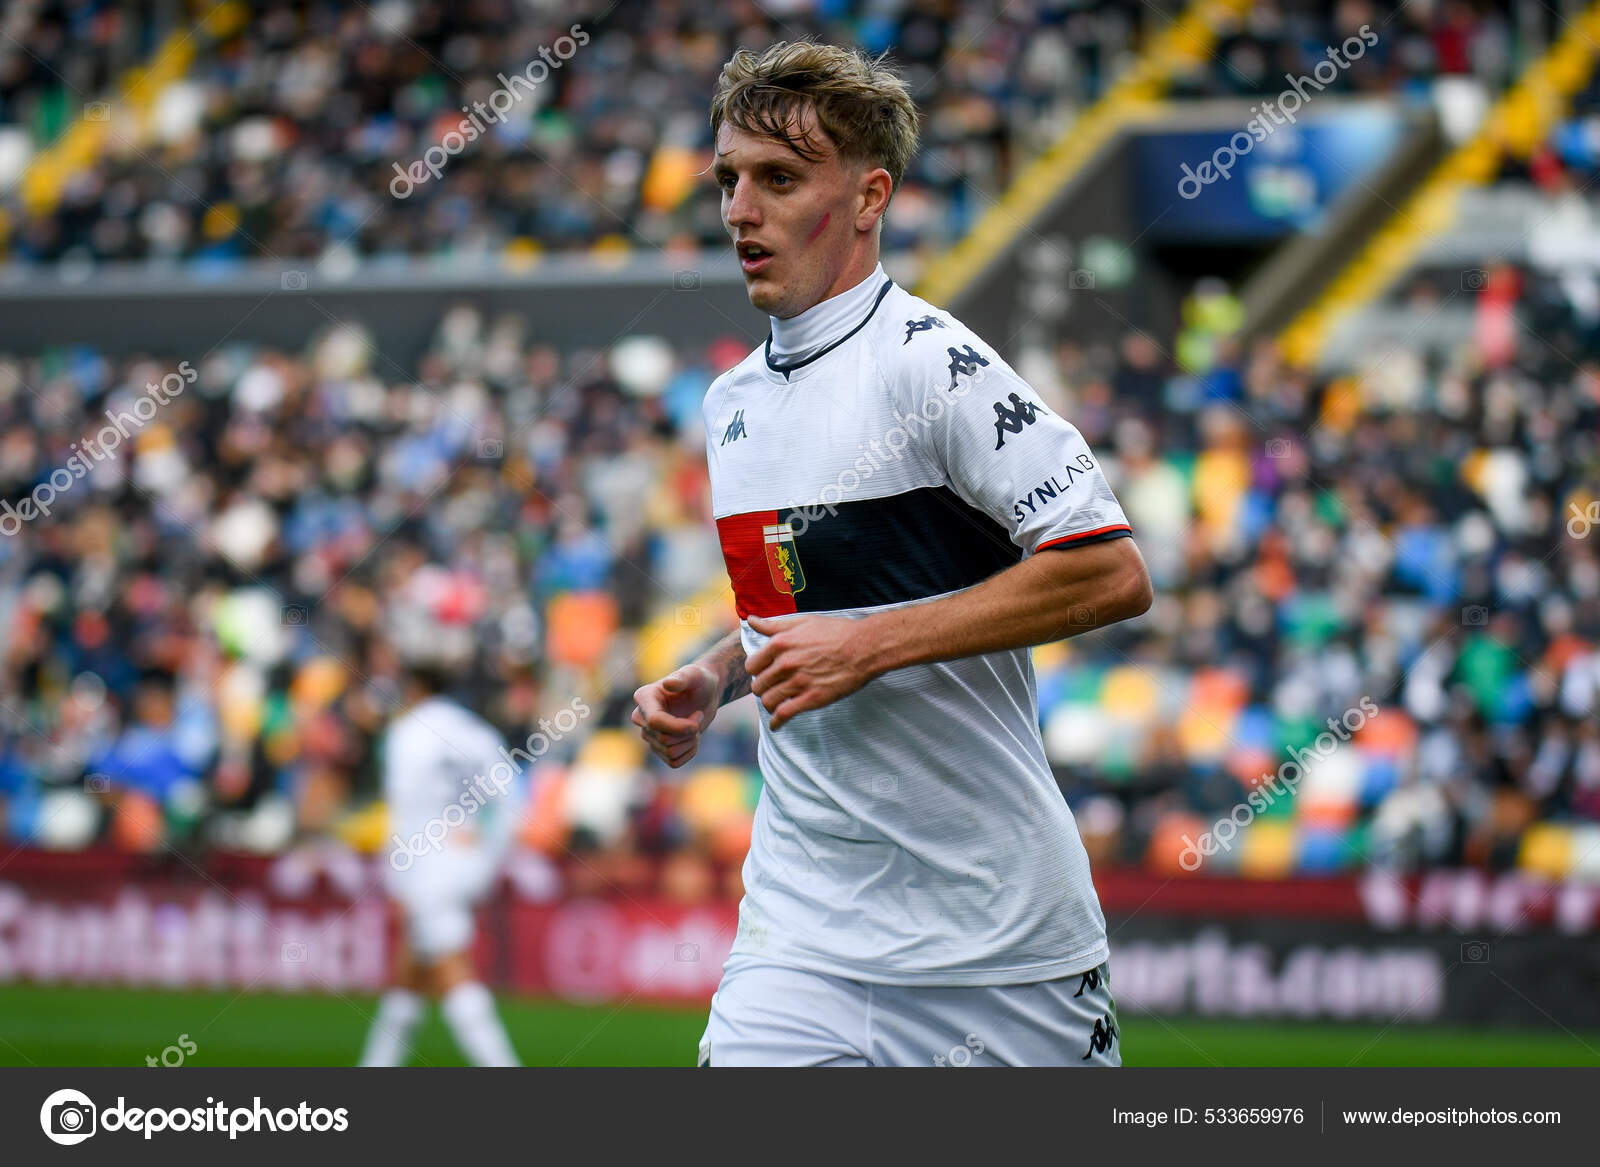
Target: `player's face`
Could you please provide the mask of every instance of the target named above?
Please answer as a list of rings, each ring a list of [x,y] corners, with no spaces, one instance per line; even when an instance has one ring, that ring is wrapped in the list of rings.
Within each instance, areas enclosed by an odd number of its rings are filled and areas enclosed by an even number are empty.
[[[806,117],[810,146],[823,154],[817,161],[801,156],[784,143],[724,124],[718,131],[713,176],[721,188],[721,216],[734,243],[752,305],[778,318],[789,318],[848,288],[845,278],[858,242],[862,168],[842,161],[826,134]]]

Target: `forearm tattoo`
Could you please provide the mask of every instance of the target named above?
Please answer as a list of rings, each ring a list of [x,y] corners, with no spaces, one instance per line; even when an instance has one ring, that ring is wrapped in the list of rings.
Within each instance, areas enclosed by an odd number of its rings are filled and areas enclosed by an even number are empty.
[[[736,643],[733,649],[725,659],[724,673],[726,681],[720,697],[719,704],[726,704],[752,692],[751,679],[745,667],[745,657],[742,647]]]

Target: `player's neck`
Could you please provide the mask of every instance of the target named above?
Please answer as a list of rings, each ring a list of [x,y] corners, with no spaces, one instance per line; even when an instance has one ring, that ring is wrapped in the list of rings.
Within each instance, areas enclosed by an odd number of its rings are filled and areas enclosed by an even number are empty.
[[[876,264],[865,276],[849,288],[823,300],[805,311],[787,319],[771,317],[771,358],[781,362],[800,360],[834,342],[854,328],[870,313],[885,276],[881,264]]]

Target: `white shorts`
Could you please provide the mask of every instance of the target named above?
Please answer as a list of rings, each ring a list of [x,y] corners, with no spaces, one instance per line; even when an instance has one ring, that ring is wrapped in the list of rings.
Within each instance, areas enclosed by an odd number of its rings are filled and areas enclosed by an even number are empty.
[[[1063,979],[1019,985],[956,987],[903,986],[867,983],[783,966],[750,957],[731,956],[712,1002],[708,1025],[700,1044],[700,1066],[1120,1066],[1120,1039],[1107,964]]]
[[[492,856],[476,849],[447,847],[442,851],[425,855],[404,872],[387,871],[388,892],[401,907],[405,916],[408,946],[415,957],[428,964],[470,947],[475,929],[475,907],[492,886],[497,867]]]

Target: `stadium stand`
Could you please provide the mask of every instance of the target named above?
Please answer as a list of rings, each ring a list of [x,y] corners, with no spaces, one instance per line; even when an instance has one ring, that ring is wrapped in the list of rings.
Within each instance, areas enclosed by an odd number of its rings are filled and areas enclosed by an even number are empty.
[[[6,840],[52,848],[238,848],[269,853],[328,832],[369,850],[382,842],[372,742],[392,699],[396,643],[411,634],[470,634],[481,648],[475,693],[512,744],[577,696],[595,716],[537,762],[523,840],[618,886],[664,878],[686,899],[734,889],[758,790],[753,716],[727,711],[695,765],[676,773],[647,762],[623,724],[633,686],[732,620],[707,511],[697,402],[710,380],[745,351],[731,339],[692,352],[635,336],[604,352],[566,348],[521,321],[447,312],[421,359],[400,368],[355,327],[330,327],[297,352],[230,340],[184,369],[180,354],[112,356],[88,344],[0,358],[0,630],[0,819]],[[1257,790],[1265,803],[1207,869],[1261,877],[1435,864],[1593,875],[1600,852],[1600,557],[1587,529],[1599,521],[1600,327],[1593,284],[1513,260],[1457,293],[1475,326],[1445,351],[1398,350],[1358,369],[1304,369],[1273,343],[1230,344],[1231,293],[1203,281],[1182,334],[1056,348],[1051,401],[1102,454],[1147,555],[1161,601],[1145,620],[1036,652],[1046,747],[1094,857],[1183,875],[1182,846]],[[494,5],[277,3],[131,16],[97,3],[14,5],[0,62],[0,254],[12,262],[156,260],[223,267],[257,257],[608,249],[720,243],[714,196],[694,186],[706,147],[703,94],[732,44],[841,28],[870,49],[897,43],[927,112],[928,149],[897,205],[891,247],[931,254],[952,240],[1105,91],[1142,42],[1147,5],[831,5],[810,14],[624,3],[604,36],[559,68],[519,118],[449,163],[451,179],[401,203],[387,194],[394,159],[419,157],[457,116],[574,23],[557,10]],[[1405,95],[1438,75],[1470,77],[1499,95],[1547,48],[1550,28],[1510,18],[1511,5],[1412,4],[1350,88]],[[1282,2],[1215,16],[1216,63],[1170,80],[1169,98],[1254,95],[1378,12],[1375,5]],[[103,94],[118,93],[193,26],[193,64],[142,101],[139,136],[117,134],[116,98],[95,160],[42,209],[21,180]],[[1530,159],[1495,171],[1537,217],[1595,179],[1595,90],[1579,81],[1574,115],[1540,120]],[[1378,710],[1280,797],[1271,776],[1365,697]],[[84,457],[108,413],[133,415],[114,458]],[[176,374],[169,401],[142,418],[139,401]],[[25,521],[16,507],[48,497],[49,516]],[[1426,302],[1426,271],[1400,293]]]

